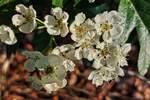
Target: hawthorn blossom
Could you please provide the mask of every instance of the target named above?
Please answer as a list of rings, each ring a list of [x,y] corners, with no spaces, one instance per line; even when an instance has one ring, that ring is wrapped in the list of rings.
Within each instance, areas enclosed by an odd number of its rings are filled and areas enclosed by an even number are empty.
[[[118,45],[113,43],[108,43],[104,42],[98,45],[97,46],[97,50],[98,54],[97,52],[97,57],[95,57],[95,59],[93,63],[93,67],[97,69],[105,65],[113,66],[117,65],[115,66],[126,66],[128,65],[127,62],[126,58],[127,54],[131,48],[131,45],[130,44],[126,44],[123,46],[122,47]]]
[[[44,20],[45,25],[47,28],[47,32],[51,35],[61,35],[61,37],[65,37],[68,33],[69,32],[68,27],[68,22],[67,22],[69,17],[68,13],[64,11],[59,7],[55,7],[57,8],[52,8],[51,13],[53,15],[46,15],[45,18],[45,22]]]
[[[34,53],[34,51],[28,52],[30,51],[26,51],[25,53],[24,51],[24,55],[26,55],[28,59],[26,62],[25,66],[27,67],[29,71],[34,71],[35,69],[35,68],[41,71],[43,71],[47,74],[46,75],[41,77],[41,80],[40,80],[46,90],[49,92],[58,90],[59,88],[63,88],[67,83],[65,78],[66,76],[66,70],[64,65],[63,64],[63,58],[60,56],[54,54],[50,54],[47,56],[42,55],[40,52],[35,51]]]
[[[97,34],[102,35],[102,39],[106,42],[111,43],[113,39],[115,39],[119,37],[122,33],[123,32],[123,28],[121,24],[122,24],[122,18],[118,12],[114,11],[107,12],[107,11],[101,14],[96,15],[94,19],[96,24],[95,25],[95,29],[97,30]]]
[[[117,80],[119,76],[124,76],[124,73],[122,68],[119,67],[121,66],[104,66],[100,68],[91,72],[88,78],[88,79],[93,81],[91,82],[97,86],[99,86],[103,84],[103,82],[107,82],[111,80],[116,79]]]
[[[83,42],[79,41],[80,42],[75,45],[77,49],[75,51],[75,55],[76,59],[81,60],[83,58],[85,58],[89,60],[90,61],[92,61],[97,55],[97,51],[98,50],[94,49],[93,44],[91,41],[81,41]]]
[[[64,61],[63,62],[64,67],[65,66],[66,71],[74,71],[75,64],[74,64],[73,60],[75,59],[74,54],[74,48],[75,50],[74,46],[73,46],[69,44],[65,44],[67,45],[58,46],[53,49],[51,53],[51,54],[55,54],[60,56],[63,57]]]
[[[114,79],[118,79],[119,76],[123,76],[124,74],[123,69],[120,67],[125,66],[129,65],[128,64],[126,59],[127,53],[131,50],[131,46],[130,44],[126,44],[122,46],[117,45],[119,44],[109,43],[103,42],[96,46],[97,50],[98,50],[97,57],[95,57],[94,61],[92,66],[96,69],[95,70],[91,72],[88,78],[88,79],[93,81],[91,82],[97,86],[101,85],[103,82],[107,81],[107,82]]]
[[[37,24],[36,23],[36,12],[32,6],[28,6],[30,7],[28,8],[22,4],[18,4],[17,6],[16,4],[16,11],[21,14],[15,14],[12,18],[12,23],[19,28],[20,31],[24,33],[30,33],[35,29]]]
[[[1,25],[0,28],[0,41],[9,45],[12,45],[16,43],[17,41],[17,40],[12,29],[9,27],[5,25]]]
[[[85,14],[81,12],[82,13],[80,13],[75,16],[75,20],[70,26],[70,32],[73,34],[71,36],[72,40],[76,41],[77,42],[81,40],[82,39],[89,39],[89,40],[93,38],[95,35],[94,22],[90,19],[86,19],[86,18]]]

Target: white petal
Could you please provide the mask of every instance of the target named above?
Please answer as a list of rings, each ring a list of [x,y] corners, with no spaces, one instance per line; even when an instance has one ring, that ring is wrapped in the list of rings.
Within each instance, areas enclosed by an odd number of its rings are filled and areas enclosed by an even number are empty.
[[[67,22],[68,21],[69,15],[67,12],[63,12],[63,22]]]
[[[35,18],[36,16],[36,12],[34,8],[32,7],[34,6],[29,6],[28,12],[28,16],[32,17],[30,18]]]
[[[53,84],[46,84],[43,86],[48,93],[51,93],[52,91],[56,91],[61,88],[55,83],[51,83]]]
[[[61,30],[61,37],[65,37],[68,33],[69,31],[67,23],[64,23]]]
[[[26,19],[22,16],[23,15],[17,14],[12,17],[12,21],[13,25],[18,26],[19,26],[26,22]]]
[[[61,88],[65,87],[67,84],[67,80],[65,78],[62,82],[62,84]]]
[[[35,29],[36,25],[37,25],[35,20],[32,20],[24,24],[19,27],[19,30],[24,33],[30,33]]]
[[[118,75],[120,76],[124,76],[124,72],[122,68],[119,67],[118,70]]]
[[[83,48],[83,52],[82,50],[83,54],[83,57],[89,60],[90,61],[91,61],[95,58],[96,54],[95,50],[92,48]]]
[[[63,17],[63,12],[61,8],[59,7],[55,7],[57,8],[52,8],[51,13],[52,14],[58,19],[64,18]]]
[[[61,52],[60,51],[59,47],[55,47],[52,51],[51,54],[60,55]]]
[[[112,38],[110,34],[107,32],[103,33],[103,36],[102,37],[105,42],[111,43],[112,42]]]
[[[85,14],[81,12],[82,13],[77,14],[75,17],[75,23],[78,25],[82,24],[85,20],[86,18]]]
[[[74,71],[74,69],[75,65],[73,61],[69,60],[67,60],[63,61],[63,63],[64,67],[65,65],[66,71],[71,71],[69,72]]]
[[[125,56],[127,55],[127,54],[131,49],[131,45],[132,44],[128,43],[126,44],[125,44],[121,47]]]
[[[54,27],[47,27],[47,32],[51,35],[60,35],[59,29]]]
[[[77,34],[73,34],[72,33],[71,38],[73,41],[78,41],[79,40],[76,35]]]
[[[72,22],[69,28],[71,33],[76,34],[75,28],[76,24],[74,21],[73,24]]]
[[[76,48],[75,55],[76,59],[81,60],[82,58],[82,48],[78,48],[77,50]]]
[[[128,66],[128,63],[125,57],[123,57],[118,60],[120,60],[119,65],[122,66]]]
[[[95,71],[92,71],[88,77],[88,80],[92,80],[95,75]]]
[[[50,15],[46,15],[45,17],[45,21],[44,22],[47,27],[51,27],[55,26],[56,22],[55,17]]]
[[[90,40],[94,38],[96,34],[96,32],[92,31],[88,32],[87,32],[85,36],[86,39]]]
[[[101,24],[107,21],[106,17],[107,19],[106,15],[107,17],[108,12],[107,11],[101,14],[96,15],[94,19],[97,24]]]
[[[54,66],[58,66],[62,65],[63,61],[62,57],[61,57],[57,55],[51,54],[49,55],[48,56],[48,60],[50,64]]]
[[[92,67],[96,68],[97,69],[98,69],[103,66],[101,63],[101,59],[100,58],[96,58],[93,63]]]
[[[113,27],[110,31],[111,36],[115,39],[119,37],[122,33],[123,32],[123,28],[121,26],[117,25],[113,25]]]
[[[112,23],[116,23],[117,24],[122,23],[122,18],[120,14],[118,14],[120,13],[114,10],[111,11],[112,12],[109,12],[108,16],[110,20],[111,18],[110,22]]]
[[[102,34],[100,26],[100,24],[95,24],[95,28],[97,32],[97,35],[101,36]]]
[[[0,40],[5,43],[9,45],[15,44],[17,41],[16,37],[15,37],[14,33],[11,28],[7,27],[9,26],[1,25],[0,28]],[[1,32],[1,30],[2,30],[2,31]],[[2,33],[3,32],[5,33]]]
[[[70,44],[66,44],[59,47],[59,48],[61,52],[67,52],[75,48]]]
[[[24,15],[27,15],[28,11],[28,8],[22,4],[18,4],[17,6],[16,4],[16,11]]]
[[[105,42],[100,42],[102,43],[98,42],[96,46],[96,48],[103,49],[105,46],[106,45]]]

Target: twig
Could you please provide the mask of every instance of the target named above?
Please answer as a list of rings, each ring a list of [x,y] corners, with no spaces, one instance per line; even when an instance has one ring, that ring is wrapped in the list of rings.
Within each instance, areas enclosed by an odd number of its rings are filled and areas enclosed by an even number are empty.
[[[133,71],[127,70],[125,70],[125,74],[126,73],[132,76],[136,76],[149,84],[150,84],[150,80],[143,76],[142,76],[139,74]]]

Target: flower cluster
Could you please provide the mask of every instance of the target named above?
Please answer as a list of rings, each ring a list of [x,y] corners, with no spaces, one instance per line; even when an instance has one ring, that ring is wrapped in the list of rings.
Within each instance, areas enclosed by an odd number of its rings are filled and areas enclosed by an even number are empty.
[[[90,61],[93,61],[92,67],[95,68],[90,74],[88,78],[94,84],[97,86],[101,85],[103,82],[108,81],[115,79],[118,79],[119,76],[123,76],[124,74],[122,67],[128,65],[126,57],[131,48],[130,44],[121,45],[115,42],[114,41],[120,37],[123,32],[122,23],[123,23],[122,18],[118,12],[113,10],[113,11],[97,14],[94,18],[87,18],[83,12],[78,13],[75,17],[74,21],[68,27],[69,14],[58,7],[51,9],[51,15],[45,15],[45,21],[42,21],[37,18],[36,13],[32,6],[28,8],[21,4],[16,6],[16,11],[20,14],[15,14],[12,18],[12,23],[19,28],[20,31],[24,33],[31,33],[36,27],[36,21],[42,22],[47,31],[50,35],[55,35],[55,36],[59,35],[62,37],[64,37],[71,33],[71,39],[75,42],[72,44],[66,44],[61,46],[57,46],[50,52],[45,56],[39,52],[35,51],[29,52],[24,52],[24,54],[29,59],[25,63],[25,67],[30,71],[38,70],[43,71],[47,74],[41,78],[40,81],[41,85],[50,93],[64,87],[67,83],[65,78],[68,71],[73,71],[75,66],[74,60],[81,60],[84,58]],[[12,44],[16,42],[16,39],[11,29],[6,26],[0,26],[0,40],[8,44]],[[94,0],[89,0],[89,2],[94,2]]]

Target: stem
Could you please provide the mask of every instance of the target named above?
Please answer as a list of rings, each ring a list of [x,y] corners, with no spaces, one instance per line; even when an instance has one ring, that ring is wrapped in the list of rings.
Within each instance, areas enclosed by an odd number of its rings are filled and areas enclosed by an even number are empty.
[[[52,39],[55,45],[57,46],[57,44],[54,36],[52,36]]]
[[[37,18],[36,19],[36,20],[44,25],[45,25],[43,21]]]
[[[45,26],[41,26],[37,27],[37,29],[42,29],[47,27]]]
[[[127,72],[128,74],[133,76],[134,74],[136,76],[147,83],[150,84],[150,80],[146,78],[135,72],[131,71],[125,70],[126,74]]]

